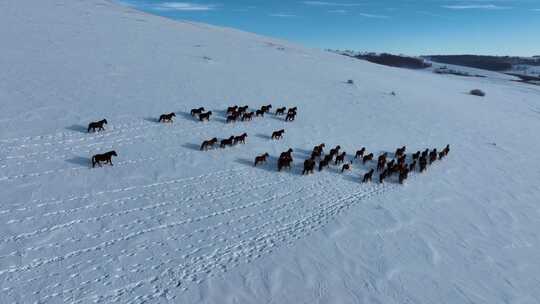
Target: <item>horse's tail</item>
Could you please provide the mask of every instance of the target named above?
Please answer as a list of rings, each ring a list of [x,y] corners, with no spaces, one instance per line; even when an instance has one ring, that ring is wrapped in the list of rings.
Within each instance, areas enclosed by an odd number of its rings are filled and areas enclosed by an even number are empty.
[[[206,142],[203,142],[200,149],[201,151],[204,150]]]
[[[89,124],[88,127],[87,132],[89,133],[91,128],[91,124]]]
[[[96,156],[92,156],[92,160],[91,158],[92,164],[92,168],[94,168],[96,163]]]

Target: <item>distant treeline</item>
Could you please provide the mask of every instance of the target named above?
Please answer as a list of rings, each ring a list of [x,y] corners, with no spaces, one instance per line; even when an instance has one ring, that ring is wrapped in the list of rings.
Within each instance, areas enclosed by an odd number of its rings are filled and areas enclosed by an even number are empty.
[[[433,55],[425,57],[432,61],[447,64],[458,65],[476,68],[493,71],[507,71],[512,69],[513,65],[523,64],[540,66],[540,60],[537,58],[514,57],[506,56],[492,56],[470,55]]]
[[[366,60],[371,62],[388,66],[404,68],[417,69],[422,69],[426,68],[431,67],[430,63],[425,62],[425,60],[421,58],[411,57],[400,55],[395,55],[386,53],[378,54],[370,53],[365,54],[359,54],[353,57]]]

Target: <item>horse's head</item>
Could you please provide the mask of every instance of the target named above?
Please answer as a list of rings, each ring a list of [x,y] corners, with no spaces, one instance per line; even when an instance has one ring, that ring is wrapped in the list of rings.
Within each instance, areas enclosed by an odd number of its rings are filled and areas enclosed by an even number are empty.
[[[108,123],[106,119],[104,119],[103,118],[102,123],[107,124],[108,124]]]
[[[200,107],[199,110],[201,111],[205,111],[205,108],[204,107]]]
[[[116,156],[118,156],[116,152],[117,151],[112,150],[114,151],[109,152],[110,154],[110,155],[118,157]]]
[[[210,111],[206,113],[210,116],[211,114],[212,116],[212,111]]]

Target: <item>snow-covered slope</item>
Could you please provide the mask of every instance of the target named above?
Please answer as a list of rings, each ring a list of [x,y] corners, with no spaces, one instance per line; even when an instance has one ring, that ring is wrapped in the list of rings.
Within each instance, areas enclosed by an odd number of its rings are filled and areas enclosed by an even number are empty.
[[[151,16],[102,0],[6,0],[0,2],[0,286],[0,303],[465,303],[540,303],[539,213],[540,89],[494,78],[460,78],[385,67],[238,31]],[[309,176],[301,176],[301,164],[313,146],[322,142],[329,148],[338,144],[350,154],[363,145],[376,155],[406,144],[409,151],[451,145],[450,157],[431,166],[425,174],[414,173],[404,186],[391,182],[360,184],[360,176],[372,166],[354,163],[352,172],[341,174],[337,167]],[[246,104],[254,108],[267,104],[299,107],[298,118],[291,124],[271,115],[248,122],[225,125],[222,111],[230,104]],[[248,132],[247,144],[204,152],[197,150],[202,140]],[[112,167],[89,169],[89,156],[114,149],[119,153]],[[294,149],[295,166],[290,172],[275,172],[276,155],[290,147]],[[215,114],[207,124],[195,121],[186,112],[197,105],[211,109]],[[105,133],[86,134],[86,123],[104,118],[110,122]],[[156,124],[157,115],[174,111],[178,114],[174,124]],[[253,157],[268,151],[271,156],[267,166],[252,167]],[[270,141],[270,132],[286,128],[284,140]],[[474,88],[483,89],[488,95],[482,99],[465,93]]]

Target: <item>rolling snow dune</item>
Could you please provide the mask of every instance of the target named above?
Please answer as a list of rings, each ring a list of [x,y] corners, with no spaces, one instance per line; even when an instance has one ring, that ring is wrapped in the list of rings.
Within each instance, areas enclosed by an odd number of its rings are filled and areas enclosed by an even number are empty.
[[[0,6],[0,303],[503,303],[540,303],[540,172],[539,168],[540,88],[496,78],[463,78],[385,67],[244,32],[189,22],[178,22],[146,14],[103,0],[4,0]],[[450,155],[421,174],[415,172],[403,186],[394,182],[360,184],[360,178],[370,167],[354,162],[352,172],[341,174],[336,166],[309,176],[301,176],[301,165],[313,146],[324,141],[328,149],[338,144],[350,154],[362,146],[376,154],[407,144],[408,152],[451,144]],[[256,108],[270,103],[274,106],[298,106],[298,119],[290,124],[273,115],[227,125],[222,111],[232,103]],[[247,144],[199,152],[200,142],[213,137],[223,138],[248,132]],[[89,156],[113,149],[119,153],[113,165],[89,170]],[[290,171],[276,172],[275,158],[289,147],[294,149],[295,167]],[[189,116],[189,109],[201,106],[215,112],[210,122],[200,123]],[[105,118],[109,121],[106,132],[86,134],[87,123]],[[173,124],[156,124],[158,115],[174,111],[178,114]],[[269,164],[253,168],[253,157],[268,151]],[[287,131],[282,141],[269,141],[270,132],[283,128]],[[488,93],[484,99],[466,94],[477,87]]]

